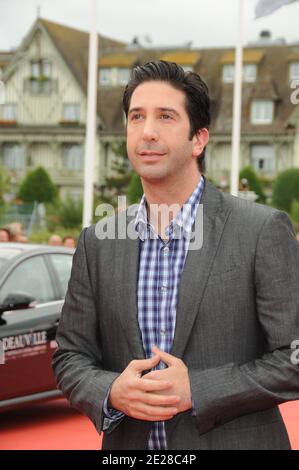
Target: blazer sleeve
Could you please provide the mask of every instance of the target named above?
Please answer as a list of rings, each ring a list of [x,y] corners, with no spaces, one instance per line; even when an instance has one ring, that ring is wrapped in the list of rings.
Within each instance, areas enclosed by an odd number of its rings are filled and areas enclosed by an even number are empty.
[[[287,401],[299,399],[299,367],[298,355],[294,349],[299,339],[299,245],[296,239],[289,219],[285,213],[275,210],[265,221],[257,239],[255,259],[255,281],[257,314],[262,328],[266,334],[268,342],[268,351],[262,356],[253,361],[244,364],[230,363],[220,367],[203,370],[189,370],[190,383],[192,396],[196,412],[196,425],[201,435],[217,426],[246,414],[264,410]]]
[[[89,417],[99,432],[103,430],[104,419],[103,406],[105,398],[112,383],[120,374],[104,369],[102,363],[102,354],[97,322],[96,310],[90,280],[86,255],[85,243],[86,229],[81,232],[76,251],[74,255],[71,276],[56,336],[58,347],[53,356],[53,368],[58,387],[67,398],[72,405]]]

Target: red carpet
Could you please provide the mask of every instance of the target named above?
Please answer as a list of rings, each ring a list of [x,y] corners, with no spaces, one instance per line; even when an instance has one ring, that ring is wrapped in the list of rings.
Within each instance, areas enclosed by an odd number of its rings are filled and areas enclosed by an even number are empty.
[[[61,399],[41,404],[7,412],[0,414],[0,450],[98,450],[101,446],[101,441],[95,429],[89,420],[78,412],[70,407],[64,399]],[[293,450],[299,450],[299,401],[286,403],[280,407],[282,413],[287,427]]]

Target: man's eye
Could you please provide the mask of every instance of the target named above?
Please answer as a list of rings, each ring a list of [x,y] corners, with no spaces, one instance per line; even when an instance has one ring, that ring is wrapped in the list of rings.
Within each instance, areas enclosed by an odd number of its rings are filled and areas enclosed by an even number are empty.
[[[172,117],[171,116],[166,114],[162,114],[161,117],[161,119],[165,120],[172,119]]]
[[[134,120],[139,120],[143,117],[142,116],[141,114],[136,114],[132,115],[131,119]]]

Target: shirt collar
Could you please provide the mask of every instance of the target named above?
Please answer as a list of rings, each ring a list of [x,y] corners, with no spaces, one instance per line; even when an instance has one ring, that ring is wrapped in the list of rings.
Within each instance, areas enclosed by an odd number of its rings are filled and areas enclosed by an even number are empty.
[[[202,175],[196,187],[196,188],[177,214],[176,216],[165,230],[165,234],[171,238],[175,235],[178,235],[181,231],[186,237],[191,233],[197,210],[204,188],[205,183]],[[152,225],[148,222],[146,205],[147,203],[144,193],[140,202],[135,220],[135,229],[138,233],[139,238],[143,241],[148,238],[159,238]]]

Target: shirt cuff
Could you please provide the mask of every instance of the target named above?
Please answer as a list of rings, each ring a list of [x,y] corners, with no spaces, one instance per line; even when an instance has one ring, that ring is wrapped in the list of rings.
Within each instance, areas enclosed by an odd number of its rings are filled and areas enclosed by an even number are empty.
[[[111,387],[110,387],[107,393],[106,397],[104,401],[103,408],[104,413],[106,418],[108,418],[113,421],[119,420],[125,416],[124,413],[121,412],[112,408],[109,408],[108,405],[108,401]]]

